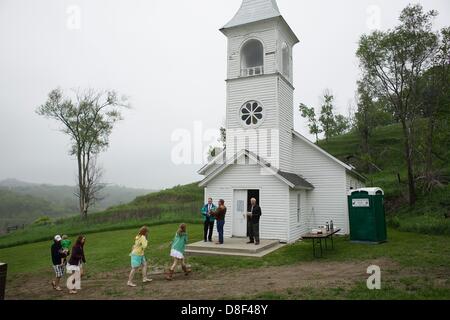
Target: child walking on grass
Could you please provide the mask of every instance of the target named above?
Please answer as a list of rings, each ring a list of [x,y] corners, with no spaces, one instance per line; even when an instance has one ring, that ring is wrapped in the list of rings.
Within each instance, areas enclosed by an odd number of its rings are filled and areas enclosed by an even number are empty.
[[[135,238],[135,242],[132,248],[131,257],[131,269],[128,280],[127,285],[130,287],[136,287],[136,284],[133,283],[133,279],[136,272],[142,266],[142,274],[143,278],[142,282],[145,283],[150,282],[153,280],[147,277],[147,261],[145,255],[145,251],[148,245],[148,239],[149,231],[147,227],[143,226],[140,230],[138,234]]]
[[[166,275],[166,280],[172,280],[175,269],[178,263],[180,263],[185,274],[187,276],[191,271],[185,263],[185,259],[184,254],[186,245],[188,241],[188,237],[186,229],[186,224],[182,223],[179,227],[172,243],[170,255],[173,259],[173,263]]]

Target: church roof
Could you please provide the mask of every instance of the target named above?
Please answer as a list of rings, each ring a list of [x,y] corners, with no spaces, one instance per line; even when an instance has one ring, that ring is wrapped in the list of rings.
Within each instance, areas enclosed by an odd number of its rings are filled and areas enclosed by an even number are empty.
[[[239,10],[230,22],[229,22],[223,27],[224,29],[246,24],[258,21],[277,17],[281,16],[276,0],[243,0],[242,4]]]
[[[314,189],[314,186],[306,180],[297,174],[280,171],[277,173],[290,182],[296,187],[294,188],[313,189]]]
[[[292,173],[284,172],[278,169],[273,166],[268,162],[261,157],[250,151],[246,150],[242,150],[241,152],[235,154],[230,158],[226,159],[226,161],[207,176],[204,180],[200,182],[199,186],[204,187],[209,181],[213,179],[231,165],[235,164],[241,157],[245,156],[251,158],[255,161],[262,167],[268,170],[275,177],[279,179],[290,187],[292,188],[299,189],[313,190],[314,186],[299,175]],[[219,157],[226,158],[226,154],[221,154]],[[218,158],[212,161],[214,163]]]

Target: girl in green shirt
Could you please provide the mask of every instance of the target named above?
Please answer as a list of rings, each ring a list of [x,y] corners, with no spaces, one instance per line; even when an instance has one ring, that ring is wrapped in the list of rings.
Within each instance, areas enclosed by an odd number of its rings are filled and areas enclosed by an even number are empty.
[[[170,255],[173,259],[173,263],[166,276],[166,280],[172,280],[175,269],[178,263],[181,263],[182,269],[187,276],[191,271],[185,264],[185,259],[184,254],[186,245],[188,241],[188,236],[186,230],[186,224],[182,223],[179,227],[172,243]]]

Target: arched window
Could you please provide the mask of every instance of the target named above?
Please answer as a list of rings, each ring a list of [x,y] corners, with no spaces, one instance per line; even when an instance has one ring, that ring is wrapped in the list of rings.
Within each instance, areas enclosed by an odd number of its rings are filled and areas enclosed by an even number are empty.
[[[241,50],[241,76],[247,76],[260,75],[264,73],[264,51],[262,43],[257,40],[254,39],[247,41],[244,45]]]
[[[282,73],[288,78],[290,78],[290,54],[288,45],[285,43],[283,43],[282,48]]]

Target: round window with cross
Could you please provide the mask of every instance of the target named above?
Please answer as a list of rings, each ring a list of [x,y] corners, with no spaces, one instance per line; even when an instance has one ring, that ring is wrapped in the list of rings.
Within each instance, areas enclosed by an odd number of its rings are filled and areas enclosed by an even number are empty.
[[[264,110],[262,106],[259,102],[255,101],[248,101],[241,107],[239,117],[240,115],[240,119],[243,126],[248,128],[260,126],[259,125],[263,122],[264,118]]]

